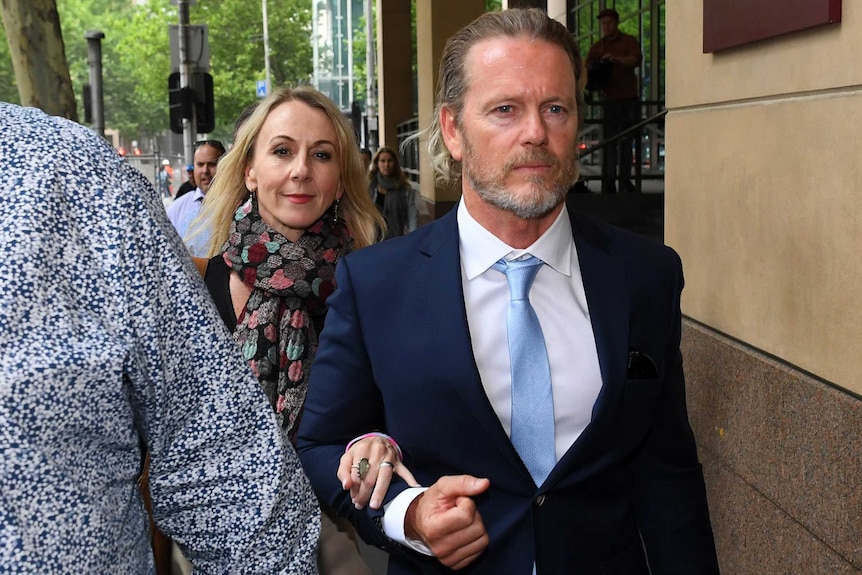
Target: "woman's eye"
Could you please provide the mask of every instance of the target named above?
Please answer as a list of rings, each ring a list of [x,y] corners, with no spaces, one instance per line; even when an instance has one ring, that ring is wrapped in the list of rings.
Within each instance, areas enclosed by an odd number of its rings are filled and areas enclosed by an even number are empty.
[[[315,158],[321,160],[330,160],[332,156],[329,152],[325,152],[319,151],[321,152],[315,152],[314,155]]]
[[[274,154],[282,156],[286,155],[290,152],[289,151],[286,147],[280,146],[274,149]]]

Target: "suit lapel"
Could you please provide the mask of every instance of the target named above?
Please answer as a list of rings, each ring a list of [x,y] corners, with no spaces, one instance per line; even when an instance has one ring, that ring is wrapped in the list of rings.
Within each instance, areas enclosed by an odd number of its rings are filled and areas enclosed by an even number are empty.
[[[452,210],[430,226],[429,234],[419,246],[420,262],[415,268],[416,288],[425,305],[427,324],[435,333],[435,340],[440,343],[434,351],[435,356],[441,358],[435,369],[443,384],[453,386],[464,402],[464,409],[476,419],[493,444],[513,467],[520,468],[529,480],[529,473],[511,443],[490,403],[483,387],[473,353],[466,313],[462,280],[456,209]]]
[[[608,445],[607,438],[614,436],[606,431],[625,385],[629,333],[628,335],[629,300],[624,268],[611,240],[595,223],[575,214],[570,210],[574,238],[596,345],[602,380],[602,387],[592,411],[591,422],[578,439],[558,463],[546,482],[546,487],[564,478],[583,477],[606,465],[613,457],[613,445]]]

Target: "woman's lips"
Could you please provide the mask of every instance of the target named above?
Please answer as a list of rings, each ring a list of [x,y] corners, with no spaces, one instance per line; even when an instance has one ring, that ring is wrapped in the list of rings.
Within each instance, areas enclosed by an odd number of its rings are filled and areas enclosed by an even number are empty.
[[[299,194],[291,194],[287,196],[287,200],[292,203],[299,204],[305,204],[313,200],[314,196],[313,195]]]

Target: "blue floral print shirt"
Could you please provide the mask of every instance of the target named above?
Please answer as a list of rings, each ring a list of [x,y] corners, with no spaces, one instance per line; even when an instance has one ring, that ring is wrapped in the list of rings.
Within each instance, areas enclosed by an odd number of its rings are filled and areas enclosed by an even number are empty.
[[[146,444],[151,451],[150,486],[156,524],[179,545],[199,573],[315,573],[320,510],[293,449],[277,423],[265,397],[219,317],[154,188],[103,140],[83,126],[31,109],[0,103],[0,462],[0,573],[140,574],[153,572],[148,523],[137,484]]]

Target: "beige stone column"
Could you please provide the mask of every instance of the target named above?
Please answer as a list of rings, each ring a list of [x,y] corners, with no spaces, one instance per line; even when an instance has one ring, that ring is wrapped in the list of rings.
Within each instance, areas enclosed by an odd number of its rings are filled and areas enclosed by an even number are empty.
[[[413,117],[412,60],[413,49],[411,34],[411,9],[409,0],[378,0],[376,4],[377,32],[377,57],[379,125],[378,145],[397,149],[396,125]]]
[[[454,33],[484,12],[484,0],[418,0],[416,8],[417,28],[418,109],[419,129],[425,130],[432,122],[436,90],[437,77],[441,54],[446,40]],[[428,158],[427,138],[423,137],[419,141],[420,155],[420,190],[430,209],[432,219],[441,216],[453,206],[460,196],[460,189],[437,188]]]
[[[551,19],[552,18],[564,25],[567,25],[567,4],[566,0],[547,0],[547,13]]]

